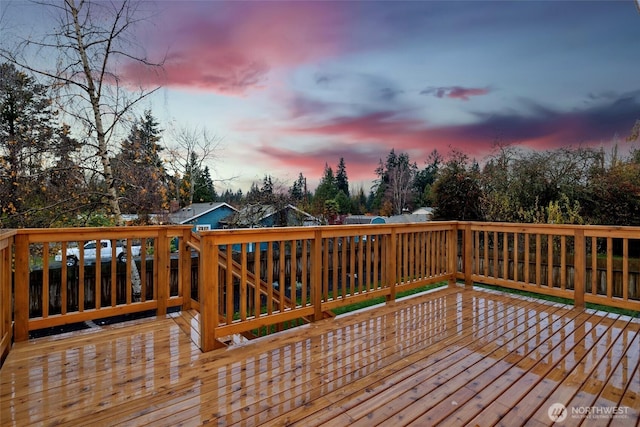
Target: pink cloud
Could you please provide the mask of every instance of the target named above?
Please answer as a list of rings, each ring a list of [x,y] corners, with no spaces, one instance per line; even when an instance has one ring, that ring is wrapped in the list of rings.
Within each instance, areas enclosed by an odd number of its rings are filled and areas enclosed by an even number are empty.
[[[325,162],[335,170],[340,158],[344,158],[347,166],[348,176],[352,181],[371,180],[374,174],[375,166],[381,157],[385,157],[384,149],[377,146],[367,146],[341,145],[321,146],[314,150],[301,152],[290,149],[265,144],[258,148],[258,152],[268,159],[269,165],[275,168],[285,168],[295,173],[300,172],[313,179],[318,179],[323,175]]]
[[[350,141],[361,142],[367,142],[385,139],[386,137],[410,134],[420,130],[424,125],[423,121],[411,119],[399,118],[396,113],[387,111],[382,111],[354,117],[340,117],[335,119],[329,123],[312,126],[303,126],[290,128],[285,131],[293,133],[298,133],[328,135],[341,135],[348,138]]]
[[[125,66],[125,74],[129,80],[141,81],[152,84],[212,91],[227,94],[241,94],[249,89],[259,87],[266,82],[269,70],[278,67],[289,67],[335,56],[344,50],[341,29],[345,27],[341,8],[330,2],[306,2],[302,4],[274,2],[266,4],[258,2],[229,3],[225,2],[191,2],[187,8],[178,2],[170,2],[164,12],[164,24],[157,26],[158,33],[149,35],[149,49],[154,56],[164,56],[164,46],[170,46],[163,72],[157,75],[151,74],[146,67],[135,64]]]
[[[582,111],[560,112],[540,107],[534,108],[535,114],[484,114],[476,113],[477,121],[468,125],[430,126],[423,119],[408,117],[398,111],[383,111],[351,116],[341,116],[326,120],[318,118],[316,124],[296,124],[284,127],[244,127],[244,132],[259,132],[264,138],[262,144],[255,151],[255,161],[269,168],[301,172],[311,180],[320,179],[325,162],[334,168],[341,156],[345,158],[349,178],[352,182],[372,180],[379,160],[386,158],[391,149],[409,153],[411,159],[421,168],[434,148],[445,156],[454,147],[481,162],[492,151],[494,142],[499,139],[519,144],[525,148],[540,150],[552,150],[571,144],[598,145],[611,140],[617,129],[630,129],[637,116],[637,102],[628,101]],[[295,140],[311,138],[315,143],[312,149],[296,148]],[[323,117],[327,111],[325,106],[314,106],[309,111],[321,110]],[[297,111],[295,105],[289,105],[290,111]]]
[[[491,147],[494,138],[489,138],[485,140],[477,135],[471,135],[464,132],[464,126],[440,127],[429,128],[423,120],[399,117],[395,112],[377,112],[357,117],[343,117],[335,119],[329,123],[312,126],[305,126],[283,129],[285,133],[327,137],[332,140],[356,146],[366,145],[376,147],[377,159],[384,158],[392,148],[401,151],[411,152],[412,156],[419,162],[425,159],[434,148],[443,153],[448,152],[451,147],[459,148],[472,155],[479,154]]]
[[[488,94],[490,92],[489,88],[467,88],[459,86],[451,86],[447,87],[432,87],[424,90],[420,92],[420,94],[433,95],[438,98],[442,98],[445,97],[455,99],[459,99],[464,101],[468,101],[471,96],[479,96]]]
[[[354,159],[366,146],[368,155],[363,161],[368,167],[371,175],[379,158],[385,158],[391,149],[409,153],[412,159],[420,164],[435,148],[444,155],[453,148],[461,150],[470,156],[481,160],[491,152],[494,142],[499,139],[521,144],[526,147],[539,150],[551,150],[571,144],[598,145],[612,140],[618,129],[629,129],[637,116],[637,103],[630,101],[623,105],[616,107],[620,102],[589,110],[565,112],[549,110],[541,107],[536,109],[536,114],[477,114],[478,121],[470,124],[441,126],[429,126],[427,122],[418,118],[406,117],[400,112],[382,111],[355,116],[341,116],[312,125],[299,125],[273,130],[283,135],[303,135],[326,141],[327,146],[336,147],[334,151],[353,154]],[[321,156],[332,152],[318,149],[311,157],[311,161],[326,160]],[[263,154],[270,153],[266,149]]]
[[[399,152],[409,152],[412,160],[422,167],[430,153],[435,149],[444,154],[448,153],[451,147],[459,148],[472,156],[491,149],[491,140],[481,144],[477,139],[455,134],[455,129],[428,129],[422,120],[402,117],[393,112],[377,112],[361,116],[337,118],[325,123],[311,126],[298,126],[275,128],[252,127],[247,124],[243,127],[243,132],[258,132],[263,142],[256,148],[254,161],[269,170],[287,170],[296,175],[301,172],[310,179],[316,181],[322,176],[324,164],[327,163],[334,168],[341,157],[345,159],[350,182],[370,181],[375,178],[375,170],[380,160],[384,160],[392,148]],[[311,138],[318,142],[310,149],[305,145],[298,148],[293,140]]]

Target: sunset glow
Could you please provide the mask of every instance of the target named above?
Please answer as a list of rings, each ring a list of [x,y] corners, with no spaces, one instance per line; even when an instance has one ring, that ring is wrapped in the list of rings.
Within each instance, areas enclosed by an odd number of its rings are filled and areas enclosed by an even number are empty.
[[[625,139],[640,114],[640,17],[633,2],[435,2],[276,2],[164,1],[143,3],[150,18],[140,24],[138,42],[152,58],[164,59],[164,68],[158,73],[126,62],[121,69],[123,78],[132,85],[163,86],[142,108],[151,108],[165,130],[180,126],[203,126],[223,139],[225,148],[219,163],[211,166],[216,180],[237,177],[225,186],[245,189],[268,173],[290,184],[301,171],[315,185],[326,163],[334,167],[343,156],[351,184],[369,185],[377,165],[392,149],[408,153],[421,168],[434,148],[444,155],[455,148],[482,162],[497,141],[513,143],[527,149],[550,150],[567,145],[610,146]],[[3,7],[3,24],[15,18],[16,25],[35,10],[18,1]],[[166,132],[165,143],[172,144]]]

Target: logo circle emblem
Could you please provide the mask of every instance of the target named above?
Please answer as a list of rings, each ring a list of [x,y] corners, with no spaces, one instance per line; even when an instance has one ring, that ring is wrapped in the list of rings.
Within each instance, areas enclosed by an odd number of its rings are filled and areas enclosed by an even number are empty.
[[[567,417],[567,408],[563,404],[559,403],[554,403],[549,407],[548,412],[549,417],[552,422],[560,422],[564,421]]]

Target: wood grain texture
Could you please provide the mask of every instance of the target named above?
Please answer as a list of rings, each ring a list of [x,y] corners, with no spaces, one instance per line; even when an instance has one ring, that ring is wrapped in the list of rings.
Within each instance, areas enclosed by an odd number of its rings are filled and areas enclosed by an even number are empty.
[[[627,407],[626,419],[598,420],[601,425],[637,425],[640,420],[640,320],[513,296],[475,288],[454,286],[347,315],[323,320],[225,349],[203,353],[198,349],[200,315],[192,310],[19,343],[15,345],[0,372],[0,425],[141,425],[164,426],[213,424],[254,426],[275,425],[326,426],[369,425],[553,425],[546,412],[552,403],[563,403],[567,406]],[[590,422],[575,418],[566,420],[568,426]]]

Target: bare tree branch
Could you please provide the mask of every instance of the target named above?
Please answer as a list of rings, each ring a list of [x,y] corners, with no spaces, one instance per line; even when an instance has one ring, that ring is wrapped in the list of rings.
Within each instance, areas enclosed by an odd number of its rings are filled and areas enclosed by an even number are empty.
[[[50,80],[52,89],[57,93],[56,99],[65,114],[75,119],[84,129],[85,136],[80,138],[87,147],[91,148],[93,157],[99,159],[101,175],[105,185],[107,203],[117,222],[121,221],[120,208],[111,165],[112,150],[111,146],[125,117],[138,103],[152,94],[159,88],[133,90],[128,81],[126,86],[117,70],[123,62],[137,62],[147,66],[160,67],[163,63],[153,63],[135,49],[133,31],[141,19],[136,18],[138,3],[126,0],[117,2],[94,2],[83,0],[64,0],[64,3],[35,2],[56,14],[58,18],[57,30],[42,37],[17,40],[13,50],[3,47],[0,51],[0,57],[27,71]],[[42,61],[31,61],[35,53],[41,58],[57,57],[56,63],[43,65]]]

